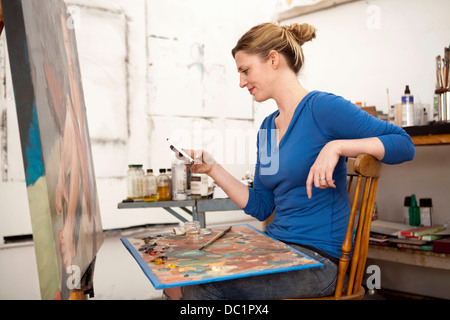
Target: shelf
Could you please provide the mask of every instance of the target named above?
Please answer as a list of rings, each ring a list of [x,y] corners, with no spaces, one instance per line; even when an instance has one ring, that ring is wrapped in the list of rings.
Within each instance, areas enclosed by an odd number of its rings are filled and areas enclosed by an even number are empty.
[[[308,4],[292,5],[290,9],[279,11],[278,10],[276,18],[278,22],[290,19],[304,15],[313,13],[319,11],[329,9],[348,3],[356,1],[357,0],[324,0],[312,2],[312,4]]]
[[[434,145],[446,144],[450,144],[450,134],[441,134],[443,135],[438,135],[418,136],[411,136],[412,142],[413,142],[415,146]]]
[[[195,206],[195,200],[186,200],[174,201],[170,200],[172,201],[162,201],[146,202],[142,201],[134,202],[122,202],[118,203],[118,208],[121,209],[142,208],[152,208],[152,207],[156,208],[157,207],[161,208],[168,207],[191,207]]]
[[[217,211],[238,210],[243,210],[237,206],[231,199],[210,199],[206,200],[204,199],[202,200],[197,200],[197,210],[200,212]]]
[[[393,262],[438,269],[450,270],[450,254],[441,253],[437,253],[430,251],[425,251],[410,249],[402,249],[391,247],[385,247],[374,245],[369,245],[368,258],[376,259]]]
[[[431,145],[435,145],[450,144],[450,122],[435,122],[429,125],[406,127],[402,128],[411,136],[412,141],[415,146]]]
[[[197,199],[185,200],[173,201],[175,200],[168,201],[164,201],[146,202],[142,201],[136,202],[122,202],[118,203],[118,208],[121,209],[144,208],[148,208],[187,207],[195,207],[199,212],[214,211],[241,210],[231,199],[227,198],[228,199]]]

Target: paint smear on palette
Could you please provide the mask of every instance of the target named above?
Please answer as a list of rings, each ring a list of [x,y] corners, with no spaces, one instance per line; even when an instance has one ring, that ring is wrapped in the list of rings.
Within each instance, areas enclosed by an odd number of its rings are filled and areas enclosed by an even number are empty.
[[[178,236],[171,234],[155,235],[140,237],[125,238],[121,239],[129,251],[141,265],[143,260],[148,268],[142,268],[146,274],[149,268],[152,274],[157,278],[156,284],[150,276],[155,288],[161,288],[170,286],[194,284],[198,283],[223,280],[240,277],[294,270],[310,267],[322,266],[317,261],[268,236],[260,231],[248,225],[232,226],[231,231],[217,241],[200,251],[198,248],[224,229],[222,228],[212,229],[212,233],[205,236],[201,243],[196,244],[186,243],[184,236]]]

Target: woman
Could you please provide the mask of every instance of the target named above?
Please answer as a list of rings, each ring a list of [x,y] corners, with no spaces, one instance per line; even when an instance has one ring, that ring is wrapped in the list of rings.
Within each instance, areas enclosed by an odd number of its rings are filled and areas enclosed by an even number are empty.
[[[192,172],[208,174],[228,195],[239,206],[247,213],[262,221],[266,219],[274,212],[274,220],[267,228],[267,233],[322,263],[323,267],[232,280],[165,290],[166,295],[173,299],[276,299],[331,295],[334,291],[342,242],[345,236],[350,209],[346,186],[346,157],[354,157],[361,153],[367,153],[387,164],[399,163],[413,159],[415,151],[410,138],[403,129],[371,116],[343,98],[327,93],[316,91],[309,92],[300,83],[297,77],[303,63],[302,45],[316,37],[316,29],[308,24],[293,24],[284,27],[273,23],[265,23],[254,27],[244,34],[232,51],[240,76],[240,88],[247,88],[256,101],[275,100],[279,109],[267,117],[262,123],[258,137],[258,152],[253,189],[246,187],[233,177],[219,164],[203,151],[190,152],[197,161],[191,167]]]

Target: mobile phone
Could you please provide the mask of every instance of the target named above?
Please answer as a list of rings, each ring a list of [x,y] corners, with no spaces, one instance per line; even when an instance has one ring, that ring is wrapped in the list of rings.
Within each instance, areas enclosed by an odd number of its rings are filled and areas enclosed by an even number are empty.
[[[194,164],[194,159],[193,159],[185,152],[179,147],[175,145],[171,142],[169,138],[166,139],[166,140],[169,144],[171,148],[171,150],[175,152],[179,152],[182,156],[189,160],[190,164]]]

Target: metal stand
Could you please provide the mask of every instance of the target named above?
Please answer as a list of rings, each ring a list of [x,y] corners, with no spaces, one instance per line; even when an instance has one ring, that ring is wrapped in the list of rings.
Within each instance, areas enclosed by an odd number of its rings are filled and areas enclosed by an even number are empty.
[[[222,211],[241,210],[231,199],[201,199],[197,200],[166,201],[145,202],[143,201],[133,202],[121,202],[117,205],[119,209],[146,208],[162,208],[184,223],[187,219],[174,210],[174,208],[178,208],[192,216],[192,220],[201,222],[200,223],[201,228],[206,228],[205,213],[211,211]]]

